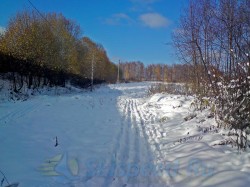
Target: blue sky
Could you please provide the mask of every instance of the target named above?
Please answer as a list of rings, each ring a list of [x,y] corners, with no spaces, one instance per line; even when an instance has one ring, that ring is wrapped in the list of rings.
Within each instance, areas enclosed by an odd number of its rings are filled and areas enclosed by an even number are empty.
[[[168,45],[163,44],[167,42],[171,42],[171,33],[177,28],[177,24],[180,16],[180,12],[187,2],[187,0],[29,0],[42,12],[54,12],[61,13],[68,18],[75,21],[81,26],[83,36],[87,36],[96,42],[102,44],[107,51],[109,57],[113,62],[117,63],[119,59],[122,61],[141,61],[146,64],[157,63],[163,63],[167,64],[178,63],[178,61],[174,54],[174,49]],[[0,0],[0,30],[6,27],[9,19],[12,16],[18,11],[26,9],[33,9],[27,0]]]

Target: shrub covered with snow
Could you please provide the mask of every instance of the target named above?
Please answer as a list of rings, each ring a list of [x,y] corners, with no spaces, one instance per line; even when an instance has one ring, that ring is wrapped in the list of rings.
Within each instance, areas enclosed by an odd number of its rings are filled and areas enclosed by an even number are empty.
[[[218,95],[215,102],[216,106],[217,121],[220,126],[228,127],[236,131],[236,141],[238,148],[243,149],[247,149],[247,134],[250,134],[247,130],[250,126],[250,77],[244,77],[246,78],[241,78],[217,84],[218,86]]]

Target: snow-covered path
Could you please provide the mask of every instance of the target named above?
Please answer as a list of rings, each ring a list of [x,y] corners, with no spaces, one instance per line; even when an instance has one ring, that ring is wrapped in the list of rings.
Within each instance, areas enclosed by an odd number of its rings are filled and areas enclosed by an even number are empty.
[[[147,142],[147,138],[143,128],[143,119],[141,119],[137,100],[134,95],[142,96],[145,92],[148,86],[147,84],[141,87],[128,85],[124,86],[104,86],[92,93],[78,93],[55,96],[40,95],[26,101],[13,103],[9,102],[0,103],[0,135],[1,143],[0,168],[5,174],[9,181],[15,182],[19,182],[21,186],[133,186],[137,185],[146,186],[152,185],[147,173],[143,177],[138,177],[140,168],[142,163],[153,163],[153,157]],[[3,184],[7,184],[6,179]]]
[[[5,102],[0,104],[0,146],[1,150],[0,159],[0,170],[4,172],[10,182],[19,182],[20,186],[45,187],[91,186],[95,187],[118,186],[126,187],[133,186],[145,187],[154,186],[245,186],[250,182],[248,177],[250,173],[250,153],[239,154],[228,146],[213,146],[224,138],[215,127],[214,119],[208,117],[208,111],[198,112],[194,118],[185,122],[184,118],[193,113],[191,107],[192,97],[163,94],[157,94],[147,98],[147,89],[151,83],[133,83],[104,86],[96,90],[92,93],[83,92],[53,96],[40,95],[24,102],[11,103]],[[5,180],[3,186],[7,184]]]

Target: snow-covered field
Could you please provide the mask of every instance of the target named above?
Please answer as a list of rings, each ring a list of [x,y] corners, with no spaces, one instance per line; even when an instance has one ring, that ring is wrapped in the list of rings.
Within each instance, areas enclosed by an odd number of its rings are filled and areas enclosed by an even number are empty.
[[[224,131],[216,128],[215,120],[209,117],[209,109],[202,112],[195,111],[191,106],[193,98],[189,96],[158,94],[148,97],[147,92],[150,83],[131,83],[102,86],[93,92],[75,92],[58,95],[49,95],[41,94],[25,101],[9,102],[5,101],[0,103],[0,169],[5,175],[9,183],[19,182],[19,187],[34,187],[89,186],[97,187],[116,186],[120,187],[137,186],[228,186],[248,186],[250,182],[250,152],[245,152],[238,154],[237,149],[226,145],[216,145],[228,137],[223,135]],[[8,184],[6,179],[2,181],[2,187]],[[183,120],[188,116],[194,116],[189,120]],[[4,177],[0,173],[0,180]]]

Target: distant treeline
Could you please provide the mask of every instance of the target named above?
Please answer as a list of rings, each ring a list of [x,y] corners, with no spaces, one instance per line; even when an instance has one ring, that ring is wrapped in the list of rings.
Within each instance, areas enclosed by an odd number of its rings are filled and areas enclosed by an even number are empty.
[[[41,15],[32,11],[24,11],[16,14],[9,22],[6,32],[0,35],[0,72],[2,77],[12,80],[13,91],[17,92],[25,85],[29,88],[38,88],[45,85],[54,86],[64,86],[67,81],[74,85],[82,87],[88,87],[91,82],[92,70],[94,75],[94,83],[98,83],[107,82],[111,83],[116,81],[117,77],[117,66],[110,61],[103,46],[94,42],[89,37],[81,37],[81,30],[79,25],[72,21],[66,18],[61,14],[50,13]]]
[[[175,64],[171,65],[161,64],[151,64],[146,66],[141,62],[136,61],[138,62],[126,62],[120,63],[120,69],[121,69],[123,73],[122,78],[124,81],[154,81],[175,82],[186,82],[190,72],[189,71],[191,68],[191,66],[187,64]]]

